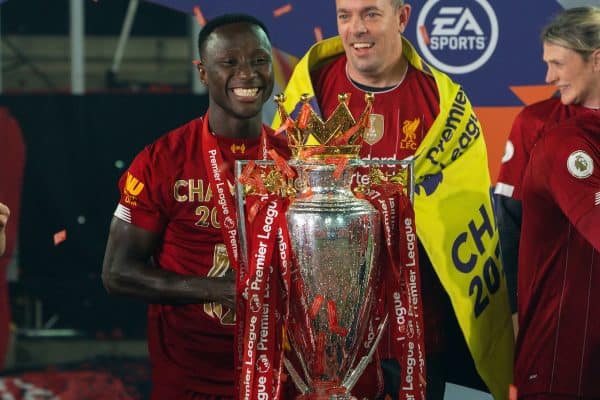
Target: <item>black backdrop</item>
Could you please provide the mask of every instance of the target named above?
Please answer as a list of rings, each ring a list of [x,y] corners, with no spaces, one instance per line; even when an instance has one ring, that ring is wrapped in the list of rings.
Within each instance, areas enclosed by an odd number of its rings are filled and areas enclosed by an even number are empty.
[[[96,94],[83,96],[57,95],[36,95],[4,96],[0,98],[0,105],[8,108],[21,126],[27,150],[27,160],[23,185],[19,240],[19,282],[10,286],[14,320],[22,325],[24,310],[18,306],[26,296],[42,300],[44,320],[56,314],[59,318],[56,327],[79,329],[89,333],[110,332],[119,327],[126,336],[144,335],[145,305],[126,299],[110,297],[105,293],[100,280],[101,265],[111,216],[118,201],[117,181],[137,153],[147,144],[168,131],[202,114],[207,106],[207,97],[184,94],[138,95],[117,95]],[[67,231],[67,240],[55,247],[53,240],[53,234],[64,229]]]

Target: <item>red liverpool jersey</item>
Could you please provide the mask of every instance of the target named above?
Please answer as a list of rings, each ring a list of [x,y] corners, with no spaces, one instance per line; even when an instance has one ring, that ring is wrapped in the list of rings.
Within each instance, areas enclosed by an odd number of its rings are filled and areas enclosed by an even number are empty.
[[[217,210],[202,157],[205,153],[201,145],[202,118],[198,118],[162,137],[145,148],[135,159],[120,181],[121,199],[114,216],[138,227],[163,234],[162,239],[154,257],[159,267],[182,274],[213,277],[222,276],[231,267],[217,217]],[[215,303],[205,304],[173,305],[149,304],[148,339],[153,372],[153,382],[161,385],[182,386],[202,393],[233,396],[234,352],[233,344],[234,326],[234,311]],[[259,139],[247,140],[216,137],[226,165],[223,169],[233,179],[234,159],[259,159]],[[288,155],[287,143],[270,135],[269,147],[275,147],[280,154]]]
[[[399,160],[412,156],[437,116],[439,112],[439,97],[435,82],[432,76],[420,71],[409,65],[405,78],[399,85],[384,91],[377,91],[375,94],[369,130],[365,135],[367,144],[363,146],[361,157],[373,159],[390,159]],[[353,84],[346,74],[346,56],[342,56],[316,72],[313,76],[313,84],[320,109],[323,117],[330,117],[338,103],[337,94],[342,93],[350,93],[349,108],[356,119],[360,116],[366,105],[364,97],[365,91]]]
[[[524,172],[534,145],[545,131],[551,128],[558,123],[569,118],[590,111],[584,107],[576,105],[563,105],[559,98],[552,98],[527,106],[518,114],[513,123],[509,137],[507,141],[499,175],[495,189],[495,193],[521,200],[522,181]]]
[[[520,395],[539,393],[570,396],[583,399],[600,399],[600,316],[600,253],[575,229],[580,220],[600,206],[600,115],[591,113],[567,120],[544,134],[533,149],[523,182],[523,226],[520,247],[518,286],[519,337],[517,341],[515,379]],[[600,227],[600,221],[591,221],[593,226]]]
[[[375,94],[369,129],[365,136],[366,143],[361,150],[361,158],[385,160],[400,160],[413,156],[439,112],[439,96],[434,78],[430,75],[420,71],[409,65],[405,78],[399,85],[382,91],[376,91]],[[337,94],[350,92],[349,107],[354,117],[359,118],[366,105],[364,97],[366,92],[350,80],[346,72],[347,57],[343,55],[312,74],[312,79],[322,116],[327,119],[338,105]],[[424,314],[426,349],[428,353],[435,353],[442,350],[442,336],[440,332],[444,313],[443,296],[444,291],[425,252],[421,252],[421,283]],[[365,171],[359,169],[354,173],[353,184],[367,184],[369,177]],[[382,345],[386,348],[385,342],[390,340],[383,338]],[[384,358],[392,356],[384,352]]]

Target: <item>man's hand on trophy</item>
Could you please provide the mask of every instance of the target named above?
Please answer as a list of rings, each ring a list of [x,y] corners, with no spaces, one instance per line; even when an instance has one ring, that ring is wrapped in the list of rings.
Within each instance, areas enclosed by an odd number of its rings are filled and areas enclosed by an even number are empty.
[[[222,277],[218,278],[219,282],[219,292],[215,294],[218,295],[217,302],[235,311],[236,305],[236,271],[230,268],[226,272]]]
[[[4,204],[0,202],[0,232],[4,231],[6,225],[8,220],[8,218],[10,215],[10,211],[8,207]]]

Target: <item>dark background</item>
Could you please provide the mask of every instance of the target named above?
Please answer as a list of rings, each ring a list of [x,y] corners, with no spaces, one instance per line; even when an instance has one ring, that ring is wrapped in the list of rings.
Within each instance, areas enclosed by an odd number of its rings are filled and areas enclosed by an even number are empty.
[[[207,97],[188,94],[135,95],[100,94],[87,96],[47,95],[1,96],[0,106],[8,107],[20,125],[26,145],[26,165],[23,184],[19,241],[19,281],[11,285],[13,317],[18,326],[24,327],[23,297],[34,296],[42,301],[44,320],[55,314],[59,317],[56,328],[74,328],[93,335],[118,329],[127,337],[144,335],[145,305],[128,299],[111,297],[103,289],[100,277],[101,268],[110,220],[119,198],[117,185],[118,179],[138,152],[156,138],[202,114],[207,106]],[[67,240],[55,246],[52,236],[63,229],[67,230]]]
[[[69,35],[69,0],[9,0],[1,4],[1,34],[40,35]],[[180,12],[156,4],[140,1],[131,33],[134,36],[184,36],[188,34],[188,16]],[[119,35],[129,2],[129,0],[85,0],[85,35]]]

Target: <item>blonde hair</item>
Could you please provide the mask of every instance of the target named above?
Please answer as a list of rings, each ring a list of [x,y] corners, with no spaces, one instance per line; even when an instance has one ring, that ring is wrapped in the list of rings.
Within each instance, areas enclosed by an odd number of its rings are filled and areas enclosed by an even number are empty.
[[[541,38],[543,42],[547,42],[570,49],[580,54],[584,60],[588,59],[592,52],[600,48],[600,7],[589,6],[587,7],[578,7],[565,10],[554,17],[554,18],[542,31]]]

